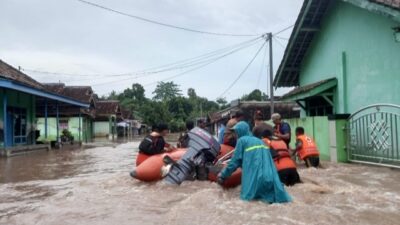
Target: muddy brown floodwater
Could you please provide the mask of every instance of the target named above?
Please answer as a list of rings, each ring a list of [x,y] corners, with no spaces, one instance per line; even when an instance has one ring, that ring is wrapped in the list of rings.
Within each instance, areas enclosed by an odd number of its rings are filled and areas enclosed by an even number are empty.
[[[300,168],[299,172],[305,183],[287,189],[294,199],[294,203],[266,205],[260,202],[244,202],[239,199],[240,188],[224,190],[214,183],[206,182],[185,182],[180,186],[168,186],[161,183],[143,183],[129,177],[137,151],[137,141],[112,147],[99,147],[85,150],[44,152],[0,160],[0,224],[14,225],[33,224],[45,225],[50,224],[92,225],[107,224],[240,224],[324,224],[328,225],[339,224],[400,224],[400,171],[384,168],[339,164],[324,164],[325,169],[310,169]]]

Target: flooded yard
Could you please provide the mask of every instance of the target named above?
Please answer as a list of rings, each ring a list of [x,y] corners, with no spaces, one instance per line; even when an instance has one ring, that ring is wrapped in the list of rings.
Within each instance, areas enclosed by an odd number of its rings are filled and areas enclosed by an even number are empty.
[[[244,202],[239,199],[240,187],[230,190],[224,190],[214,183],[206,182],[185,182],[180,186],[168,186],[161,183],[144,183],[133,179],[128,175],[134,164],[138,142],[133,142],[111,147],[99,147],[82,150],[60,150],[37,153],[0,160],[0,224],[14,225],[33,224],[97,224],[248,224],[341,224],[400,224],[400,171],[390,169],[355,165],[323,163],[324,169],[307,169],[300,167],[299,171],[304,183],[286,189],[294,198],[293,203],[268,205],[260,202]]]

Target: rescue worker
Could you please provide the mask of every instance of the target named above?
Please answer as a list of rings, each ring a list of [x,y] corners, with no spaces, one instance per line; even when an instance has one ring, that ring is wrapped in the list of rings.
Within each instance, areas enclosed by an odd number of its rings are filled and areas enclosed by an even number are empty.
[[[281,181],[283,183],[287,186],[292,186],[297,183],[301,183],[300,177],[297,171],[296,164],[292,159],[286,144],[283,140],[275,139],[272,135],[272,131],[266,130],[259,136],[269,148],[270,146],[271,153]]]
[[[282,122],[281,116],[279,113],[275,113],[271,115],[271,118],[272,122],[276,125],[272,128],[274,128],[274,136],[282,140],[286,143],[288,148],[289,148],[289,144],[291,139],[291,129],[289,124],[283,121]]]
[[[187,148],[188,146],[189,139],[188,132],[194,128],[194,122],[190,120],[186,121],[186,130],[182,135],[182,132],[178,140],[177,147],[182,148]]]
[[[319,152],[315,143],[313,139],[304,134],[304,128],[302,127],[297,127],[295,131],[296,135],[296,147],[295,151],[296,151],[300,159],[305,161],[307,167],[311,166],[316,168],[319,167],[320,163],[319,156]]]
[[[160,154],[169,151],[171,151],[174,147],[169,144],[165,142],[164,137],[168,134],[169,130],[167,124],[160,123],[159,125],[155,126],[153,126],[153,131],[147,136],[143,139],[139,146],[139,152],[144,154],[147,155],[151,155]]]
[[[279,203],[290,202],[291,198],[280,181],[278,174],[273,162],[269,149],[262,141],[251,135],[249,125],[245,122],[241,121],[234,126],[233,129],[238,139],[234,154],[227,166],[218,176],[218,183],[223,184],[224,180],[230,176],[239,166],[242,170],[241,183],[242,184],[240,196],[242,200],[248,201],[253,200],[260,200],[267,203]]]

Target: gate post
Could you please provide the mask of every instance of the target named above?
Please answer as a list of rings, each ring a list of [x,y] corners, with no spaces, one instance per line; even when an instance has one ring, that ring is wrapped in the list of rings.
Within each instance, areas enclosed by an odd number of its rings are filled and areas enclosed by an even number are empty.
[[[330,142],[329,146],[331,162],[336,162],[334,163],[343,162],[347,162],[348,160],[346,147],[347,133],[346,125],[348,117],[351,115],[347,114],[334,114],[336,115],[332,115],[328,116],[329,124],[329,136],[330,134],[329,141]]]

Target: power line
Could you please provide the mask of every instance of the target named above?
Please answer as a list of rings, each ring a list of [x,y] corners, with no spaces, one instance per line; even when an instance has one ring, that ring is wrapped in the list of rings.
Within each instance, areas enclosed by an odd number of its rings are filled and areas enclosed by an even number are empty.
[[[282,40],[288,41],[290,39],[288,38],[283,37],[275,35],[273,36],[275,37]]]
[[[278,39],[273,36],[273,38],[276,42],[277,43],[284,49],[285,49],[285,47]]]
[[[265,48],[265,51],[263,53],[262,61],[259,75],[257,81],[256,85],[256,89],[259,89],[260,85],[261,78],[263,74],[265,66],[264,65],[267,53],[267,48]]]
[[[264,42],[250,61],[238,76],[231,84],[219,97],[220,98],[224,97],[224,96],[236,83],[242,76],[247,70],[258,55],[264,46],[265,46],[266,42]]]
[[[165,23],[154,20],[149,19],[139,16],[131,14],[130,14],[117,10],[101,5],[91,2],[84,0],[76,0],[78,1],[85,4],[105,10],[118,14],[129,17],[134,19],[139,20],[150,23],[166,27],[182,30],[190,32],[197,33],[212,35],[221,36],[233,36],[237,37],[254,36],[260,36],[260,34],[237,34],[225,33],[213,32],[198,30],[190,28],[184,27],[179,26]]]
[[[293,25],[295,24],[291,25],[275,33],[273,33],[273,35],[277,35],[295,26]]]
[[[174,78],[188,73],[206,66],[219,60],[235,53],[241,50],[249,47],[259,42],[255,42],[250,45],[240,47],[222,55],[208,60],[200,63],[200,66],[194,68],[183,72],[173,76],[166,79],[165,80],[173,79]],[[126,78],[128,79],[124,79],[108,82],[100,83],[92,85],[90,86],[98,86],[105,85],[113,83],[117,83],[123,81],[132,80],[132,78]],[[162,81],[164,81],[163,79]],[[148,83],[147,85],[149,85]]]
[[[261,40],[261,36],[256,38],[253,38],[249,40],[242,42],[226,47],[193,57],[166,64],[145,69],[134,72],[115,74],[79,74],[65,73],[46,71],[33,69],[21,68],[23,71],[27,71],[32,72],[44,74],[67,76],[93,77],[110,77],[142,75],[147,74],[152,74],[157,73],[164,72],[176,69],[180,69],[191,66],[190,63],[195,63],[201,60],[203,60],[219,54],[222,54],[233,49],[248,45]],[[82,81],[91,80],[94,78],[90,78],[86,79],[72,80],[74,81]],[[159,71],[152,71],[156,69],[159,69]],[[167,69],[160,70],[163,68],[169,68]],[[176,67],[170,67],[176,65]]]

